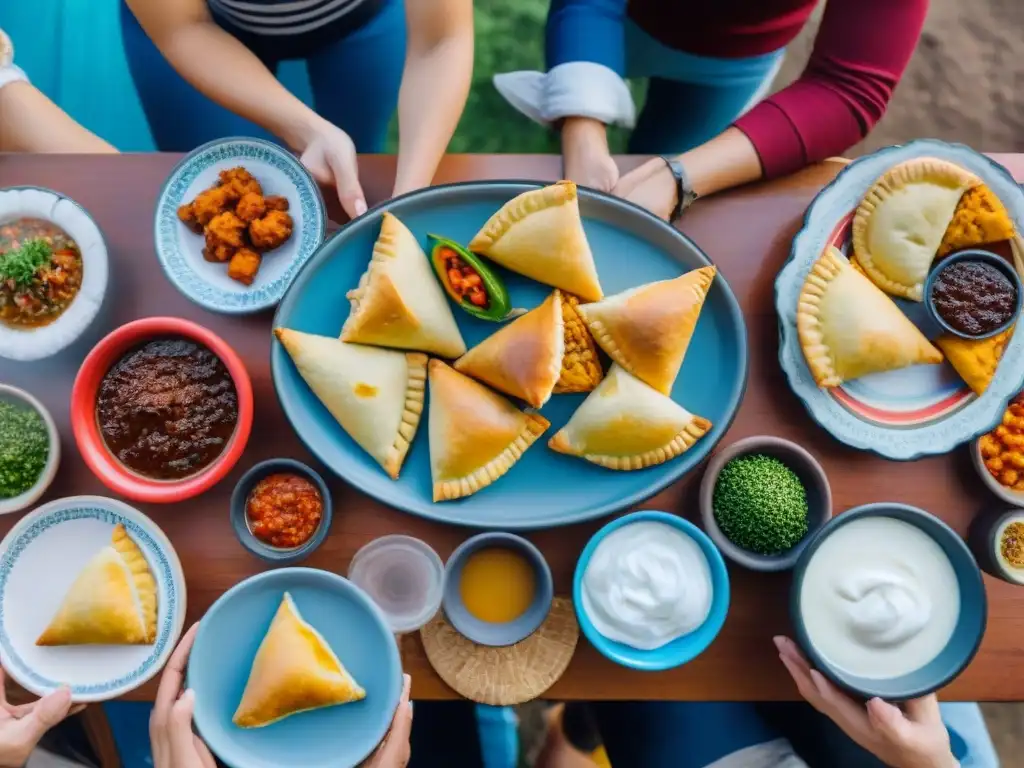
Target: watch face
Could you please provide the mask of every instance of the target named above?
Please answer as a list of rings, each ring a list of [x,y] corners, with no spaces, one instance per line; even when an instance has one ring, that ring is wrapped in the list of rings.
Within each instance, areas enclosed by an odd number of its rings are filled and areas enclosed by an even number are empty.
[[[0,68],[10,66],[13,62],[14,51],[12,42],[8,35],[0,28]]]

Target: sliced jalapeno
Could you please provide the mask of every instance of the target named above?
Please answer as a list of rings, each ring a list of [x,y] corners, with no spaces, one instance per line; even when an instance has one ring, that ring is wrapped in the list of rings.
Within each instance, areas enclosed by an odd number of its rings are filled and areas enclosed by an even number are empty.
[[[427,235],[434,243],[431,253],[431,263],[449,297],[468,313],[480,319],[497,322],[519,313],[511,309],[510,299],[507,288],[502,281],[483,260],[454,241],[434,235]]]

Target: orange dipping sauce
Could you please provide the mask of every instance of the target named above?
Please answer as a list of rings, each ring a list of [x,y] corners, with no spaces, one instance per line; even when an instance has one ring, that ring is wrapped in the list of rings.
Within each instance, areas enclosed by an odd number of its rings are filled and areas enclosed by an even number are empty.
[[[323,514],[323,501],[316,485],[306,478],[296,474],[279,473],[266,476],[254,486],[247,499],[246,509],[250,530],[261,541],[272,546],[283,548],[295,548],[309,540],[319,525]]]

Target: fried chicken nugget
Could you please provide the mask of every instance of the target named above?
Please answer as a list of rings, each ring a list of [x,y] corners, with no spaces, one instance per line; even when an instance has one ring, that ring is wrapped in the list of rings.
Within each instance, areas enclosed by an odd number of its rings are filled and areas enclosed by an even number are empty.
[[[286,197],[279,195],[273,195],[264,197],[265,208],[268,210],[289,211],[289,203]]]
[[[293,221],[288,213],[276,210],[271,210],[263,217],[252,221],[249,225],[249,236],[254,248],[261,251],[273,250],[283,244],[291,236],[293,228]]]
[[[248,223],[263,216],[266,211],[265,199],[261,195],[249,192],[241,197],[236,207],[235,212],[240,219]]]
[[[196,221],[203,227],[207,226],[213,218],[228,210],[238,197],[233,198],[231,190],[221,187],[215,187],[199,193],[191,205]]]
[[[233,256],[228,266],[228,276],[248,286],[252,284],[260,267],[262,256],[257,252],[248,248],[239,248]]]
[[[194,234],[202,234],[203,230],[203,225],[197,220],[193,202],[179,206],[177,210],[177,215],[180,221],[188,227]]]
[[[236,201],[248,193],[262,194],[261,184],[243,167],[237,167],[219,172],[220,187],[230,190]]]
[[[239,218],[236,214],[230,211],[226,211],[213,218],[206,227],[206,235],[207,245],[215,244],[221,242],[236,248],[240,248],[246,245],[244,238],[246,223]]]
[[[210,262],[221,263],[228,262],[234,255],[237,249],[219,241],[212,245],[208,244],[203,248],[202,252],[204,259]]]

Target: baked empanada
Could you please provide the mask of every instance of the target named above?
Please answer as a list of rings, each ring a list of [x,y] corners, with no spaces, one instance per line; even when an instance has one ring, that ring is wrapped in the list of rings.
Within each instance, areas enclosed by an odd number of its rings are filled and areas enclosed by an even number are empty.
[[[564,332],[560,292],[556,290],[536,308],[512,321],[471,349],[454,363],[455,370],[484,382],[500,391],[523,400],[537,409],[547,402],[561,374],[564,349]]]
[[[936,340],[936,344],[960,376],[976,394],[981,395],[985,392],[995,373],[1006,346],[1014,332],[1012,327],[987,339],[966,339],[949,334],[943,334]]]
[[[140,548],[129,536],[123,524],[119,523],[114,526],[110,544],[99,551],[86,565],[71,586],[55,616],[35,643],[40,646],[83,645],[147,645],[155,643],[157,626],[157,587],[152,573]]]
[[[579,310],[597,342],[616,363],[663,394],[670,393],[691,340],[708,291],[716,273],[715,267],[709,266],[691,271],[677,278],[646,284],[609,297],[600,302],[580,306]]]
[[[431,403],[429,411],[429,438],[434,501],[451,500],[471,495],[503,477],[550,424],[543,416],[521,411],[506,399],[435,358],[428,365]]]
[[[550,439],[548,447],[557,452],[580,457],[595,464],[614,470],[637,470],[663,463],[683,454],[712,427],[708,420],[693,414],[671,399],[630,374],[617,364],[613,364],[603,380],[577,409],[565,426]]]
[[[555,394],[566,393],[580,393],[592,391],[603,378],[603,370],[596,343],[578,311],[579,298],[560,291],[564,331],[564,352],[560,377],[553,390]]]
[[[342,341],[426,352],[449,358],[456,358],[467,350],[444,292],[434,276],[429,262],[419,243],[406,226],[390,213],[385,212],[382,217],[381,229],[368,266],[357,287],[346,294],[351,302],[351,311],[342,328],[341,337]]]
[[[491,217],[469,244],[469,250],[483,255],[513,271],[576,295],[587,301],[597,301],[603,296],[592,254],[585,235],[579,209],[577,187],[572,181],[561,181],[556,184],[521,194],[509,201]]]
[[[942,362],[943,356],[883,292],[844,258],[835,248],[829,248],[812,266],[800,294],[797,310],[797,328],[802,349],[816,383],[821,387],[837,387],[844,381],[872,373],[892,370],[918,364]]]
[[[256,653],[242,698],[233,718],[234,725],[244,728],[257,728],[266,726],[298,713],[360,700],[366,697],[365,690],[353,679],[323,637],[302,618],[290,595],[286,592],[265,636]]]
[[[940,258],[954,251],[1008,240],[1014,236],[1015,230],[1013,222],[1003,204],[991,189],[986,184],[978,184],[965,192],[959,202],[938,248],[937,254]]]
[[[917,301],[922,299],[923,285],[942,239],[964,192],[981,181],[975,175],[949,162],[935,158],[917,158],[897,165],[881,176],[868,191],[855,213],[852,229],[852,240],[855,257],[871,281],[888,293]]]
[[[418,428],[424,405],[427,356],[420,353],[409,353],[343,342],[339,339],[305,333],[277,327],[274,332],[292,359],[300,375],[348,435],[375,460],[380,464],[392,479],[396,479]]]

